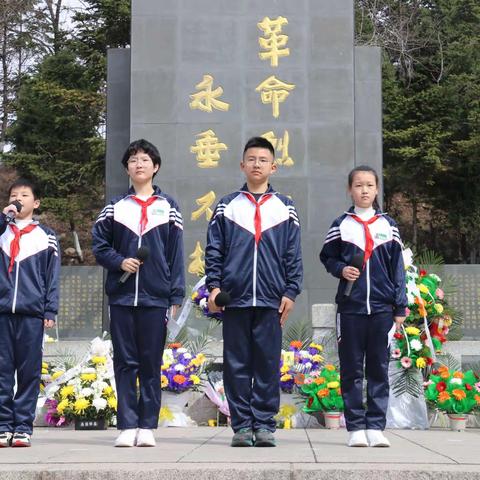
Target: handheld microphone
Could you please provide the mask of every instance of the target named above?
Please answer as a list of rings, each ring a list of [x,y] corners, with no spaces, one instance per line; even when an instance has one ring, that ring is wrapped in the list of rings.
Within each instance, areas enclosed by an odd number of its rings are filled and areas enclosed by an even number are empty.
[[[351,261],[349,266],[355,267],[356,268],[361,271],[361,270],[363,266],[364,259],[364,255],[363,253],[359,253],[355,255],[354,255]],[[355,281],[353,280],[349,280],[345,289],[344,296],[349,297],[351,293],[353,285]]]
[[[8,224],[9,223],[12,222],[15,218],[15,213],[13,210],[9,210],[6,215]],[[17,200],[14,201],[10,203],[12,204],[9,205],[12,205],[16,207],[18,214],[22,209],[22,204]]]
[[[148,258],[149,254],[149,249],[143,246],[138,249],[138,250],[135,257],[137,259],[141,262],[143,262]],[[122,276],[120,278],[118,282],[118,283],[123,284],[127,281],[132,274],[131,272],[124,272]]]
[[[214,300],[215,305],[219,307],[224,307],[228,305],[231,301],[231,297],[229,293],[228,292],[220,291],[216,296]]]

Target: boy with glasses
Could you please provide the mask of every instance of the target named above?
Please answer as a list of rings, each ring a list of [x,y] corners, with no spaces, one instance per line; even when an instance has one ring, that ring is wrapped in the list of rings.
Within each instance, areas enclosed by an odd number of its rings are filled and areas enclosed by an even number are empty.
[[[279,380],[282,328],[294,306],[296,296],[301,292],[303,272],[301,254],[300,225],[293,201],[275,191],[269,183],[269,178],[276,170],[274,147],[269,141],[261,137],[253,137],[246,143],[240,167],[246,178],[246,183],[240,190],[222,198],[216,207],[208,228],[205,256],[206,284],[210,292],[208,305],[211,312],[222,310],[215,303],[215,298],[220,291],[228,292],[232,300],[223,312],[224,366],[224,384],[231,415],[231,422],[234,433],[231,445],[235,447],[253,446],[264,447],[274,447],[275,416],[278,412],[280,395]]]

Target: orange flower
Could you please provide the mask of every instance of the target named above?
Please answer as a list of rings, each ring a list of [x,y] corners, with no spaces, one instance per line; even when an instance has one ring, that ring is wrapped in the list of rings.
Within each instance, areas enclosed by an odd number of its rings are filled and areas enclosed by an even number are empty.
[[[450,399],[450,396],[448,392],[444,391],[443,391],[439,393],[438,397],[438,401],[441,403],[443,403]]]
[[[425,306],[425,301],[420,297],[416,297],[414,301],[418,306],[418,309],[419,313],[422,317],[426,317],[427,316],[427,312]]]
[[[329,371],[333,371],[335,370],[335,366],[330,364],[326,365],[325,368]]]
[[[480,405],[480,395],[476,394],[474,397],[474,398],[476,402],[476,403]]]
[[[439,374],[445,372],[449,372],[448,366],[447,368],[445,365],[441,365],[438,369],[438,372]]]
[[[464,374],[462,372],[458,371],[456,372],[454,372],[453,375],[454,378],[458,378],[462,379],[464,378]]]
[[[455,399],[459,401],[465,398],[466,398],[466,394],[464,390],[459,389],[455,389],[452,391],[452,395],[456,398]]]
[[[167,348],[172,349],[177,349],[182,347],[182,344],[179,342],[175,343],[171,343],[167,345]]]
[[[303,385],[305,380],[305,375],[300,373],[299,373],[295,375],[294,380],[295,384],[298,385]]]
[[[448,370],[446,371],[444,371],[440,372],[440,377],[443,379],[448,379],[450,376],[450,374]]]
[[[291,347],[297,349],[301,349],[302,345],[302,342],[300,341],[291,341],[290,344]]]
[[[321,385],[325,383],[325,378],[321,377],[317,377],[316,379],[315,377],[314,383],[318,385]]]
[[[186,377],[180,374],[178,374],[173,377],[173,381],[179,384],[181,384],[185,383],[186,379]]]
[[[327,388],[323,388],[325,389],[322,389],[317,392],[317,396],[320,398],[323,398],[328,396],[329,394],[329,389]]]

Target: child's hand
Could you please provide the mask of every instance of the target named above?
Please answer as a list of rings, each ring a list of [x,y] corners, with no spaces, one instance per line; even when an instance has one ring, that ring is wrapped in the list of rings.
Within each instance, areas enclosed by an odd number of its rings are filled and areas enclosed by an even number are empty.
[[[215,288],[210,292],[208,300],[208,309],[210,313],[216,313],[220,312],[224,310],[224,307],[220,307],[216,305],[215,300],[216,296],[220,293],[220,288]]]
[[[342,273],[343,278],[344,278],[348,281],[354,281],[358,279],[360,275],[360,271],[355,267],[351,266],[347,266],[343,268]]]
[[[283,295],[279,309],[279,313],[281,314],[280,319],[280,323],[282,327],[283,327],[287,319],[289,314],[293,309],[295,302],[289,298],[284,296]]]
[[[404,316],[396,316],[395,315],[394,320],[396,324],[396,329],[399,330],[400,330],[404,322],[406,317]]]
[[[50,328],[54,327],[55,323],[55,321],[54,320],[44,319],[44,327],[46,328]]]
[[[121,269],[126,272],[132,273],[136,273],[140,266],[142,262],[136,258],[127,258],[122,261],[121,265]]]
[[[19,214],[17,207],[16,208],[15,204],[9,204],[8,206],[3,209],[3,214],[6,215],[10,212],[13,212],[14,216],[13,214],[14,218]]]

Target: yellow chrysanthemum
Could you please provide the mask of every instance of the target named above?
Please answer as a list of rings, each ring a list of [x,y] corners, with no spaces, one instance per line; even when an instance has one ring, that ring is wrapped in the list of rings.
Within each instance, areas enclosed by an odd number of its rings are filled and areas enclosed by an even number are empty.
[[[60,389],[60,394],[63,400],[64,399],[71,395],[73,395],[75,390],[73,385],[66,385]]]
[[[285,382],[291,380],[293,378],[292,375],[288,374],[285,374],[281,376],[280,380],[283,382]]]
[[[423,284],[420,284],[419,287],[420,292],[425,294],[429,293],[429,290],[427,286]]]
[[[105,364],[106,362],[106,357],[102,356],[92,356],[91,360],[95,365],[100,364]]]
[[[86,382],[90,382],[95,381],[97,377],[96,373],[82,373],[80,376],[81,380],[85,381]]]
[[[69,405],[70,404],[69,400],[65,398],[66,399],[61,400],[57,405],[57,409],[56,407],[57,412],[62,416],[65,410]]]
[[[107,402],[109,406],[115,410],[117,409],[117,400],[115,396],[111,396],[107,398]]]
[[[434,307],[435,311],[439,314],[443,313],[444,309],[443,305],[437,303],[437,304],[434,305]]]
[[[64,371],[57,371],[52,374],[52,379],[55,380],[65,373]]]
[[[48,369],[46,368],[42,368],[41,373],[43,375],[47,375],[48,373]]]
[[[196,291],[192,293],[191,298],[193,300],[195,300],[198,296],[198,292]]]
[[[314,348],[318,350],[319,351],[323,351],[323,346],[319,344],[317,344],[313,342],[309,345],[310,348]]]
[[[311,359],[314,362],[319,362],[317,363],[323,362],[324,358],[321,355],[317,354],[315,355],[313,355]]]
[[[86,409],[90,406],[90,402],[86,399],[81,397],[75,401],[73,406],[75,413],[80,415],[84,413]]]
[[[287,365],[283,365],[280,370],[280,373],[284,374],[288,372],[289,370],[289,366]]]
[[[418,357],[416,361],[416,367],[419,368],[425,368],[426,364],[426,360],[422,357]]]
[[[161,375],[161,388],[166,388],[168,385],[168,379],[165,375]]]
[[[42,369],[48,369],[49,366],[48,363],[44,362],[42,362]]]
[[[169,369],[171,364],[167,362],[166,361],[163,365],[162,363],[161,370],[164,371]]]
[[[198,385],[200,382],[200,378],[196,375],[190,375],[190,377],[189,377],[191,381],[192,381],[194,385]]]
[[[339,383],[338,381],[327,382],[327,387],[330,389],[334,389],[338,388],[340,384]]]
[[[105,395],[109,396],[110,395],[113,393],[113,389],[112,386],[108,385],[108,386],[104,388],[102,393]]]
[[[407,326],[405,330],[408,335],[415,335],[415,336],[420,334],[420,330],[418,328],[411,326],[408,327]]]

